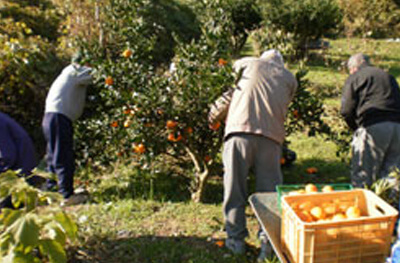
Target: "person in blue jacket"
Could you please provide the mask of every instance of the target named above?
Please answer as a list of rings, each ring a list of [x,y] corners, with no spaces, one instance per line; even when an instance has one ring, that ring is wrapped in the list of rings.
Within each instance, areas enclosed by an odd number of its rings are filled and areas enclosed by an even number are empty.
[[[12,170],[19,171],[22,176],[30,175],[31,171],[38,165],[34,144],[26,131],[13,119],[5,113],[0,112],[0,174],[8,170]],[[7,198],[0,203],[0,208],[7,207],[12,208],[11,198]],[[28,179],[28,183],[34,184],[34,181]],[[31,179],[35,179],[33,176]]]

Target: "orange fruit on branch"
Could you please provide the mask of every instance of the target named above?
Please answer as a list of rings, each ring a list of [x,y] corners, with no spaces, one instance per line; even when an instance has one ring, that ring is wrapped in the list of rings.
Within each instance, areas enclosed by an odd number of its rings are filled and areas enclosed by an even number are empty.
[[[177,122],[172,120],[168,120],[166,123],[166,127],[169,129],[174,129],[178,124]]]
[[[185,133],[192,134],[193,132],[193,128],[191,127],[187,127],[185,131],[187,132]]]
[[[225,59],[221,58],[219,58],[218,63],[219,66],[224,66],[228,63]]]
[[[143,154],[146,150],[145,145],[142,143],[141,143],[137,145],[134,145],[134,152],[139,154]]]
[[[123,57],[127,58],[132,57],[130,56],[134,53],[129,49],[126,49],[122,54]]]
[[[213,130],[216,131],[220,128],[221,124],[220,122],[217,122],[213,124],[209,127]]]
[[[110,76],[108,76],[105,80],[105,84],[111,86],[114,84],[114,81],[112,77]]]
[[[314,167],[310,167],[306,169],[306,172],[309,174],[316,174],[318,171],[318,169]]]

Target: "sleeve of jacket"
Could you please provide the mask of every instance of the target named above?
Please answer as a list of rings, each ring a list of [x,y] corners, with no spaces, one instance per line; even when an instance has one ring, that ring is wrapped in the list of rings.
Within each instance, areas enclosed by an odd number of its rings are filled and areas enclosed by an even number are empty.
[[[86,86],[90,84],[91,84],[92,80],[92,68],[83,66],[78,70],[77,74],[77,78],[79,85]]]
[[[341,105],[340,113],[343,117],[347,124],[352,130],[357,130],[358,126],[356,122],[356,106],[358,102],[358,99],[354,91],[353,84],[354,86],[354,80],[350,77],[346,82],[342,92]]]
[[[15,164],[17,160],[17,149],[15,144],[10,135],[7,125],[3,124],[4,125],[0,125],[0,172],[4,171],[13,167]]]
[[[212,124],[213,124],[219,121],[223,121],[227,116],[229,109],[230,104],[233,94],[234,90],[235,89],[231,88],[215,101],[211,106],[208,116],[208,122]]]

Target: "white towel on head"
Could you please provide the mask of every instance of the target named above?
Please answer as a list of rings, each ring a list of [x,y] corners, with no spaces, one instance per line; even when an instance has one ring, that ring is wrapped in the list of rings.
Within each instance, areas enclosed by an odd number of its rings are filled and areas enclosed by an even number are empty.
[[[284,65],[284,61],[282,56],[280,52],[278,50],[274,49],[270,49],[262,53],[261,58],[262,59],[272,59],[276,62],[277,62],[282,65]]]

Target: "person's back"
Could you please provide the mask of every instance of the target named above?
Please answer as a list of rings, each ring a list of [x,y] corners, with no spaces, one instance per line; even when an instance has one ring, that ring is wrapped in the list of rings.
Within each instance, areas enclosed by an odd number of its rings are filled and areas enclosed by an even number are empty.
[[[223,121],[226,116],[225,138],[222,157],[224,165],[224,200],[223,205],[225,225],[227,236],[225,246],[236,254],[245,254],[245,238],[248,234],[246,223],[245,209],[247,202],[247,177],[251,168],[256,178],[255,191],[260,192],[274,191],[276,185],[282,183],[282,176],[280,162],[283,141],[285,134],[284,123],[289,104],[294,96],[297,86],[297,82],[293,75],[285,69],[282,56],[278,50],[268,50],[259,58],[244,58],[239,60],[233,65],[240,78],[237,87],[231,89],[225,93],[212,105],[209,115],[210,128],[218,121]],[[264,250],[261,251],[259,259],[264,261],[265,255]],[[261,235],[261,240],[267,240]]]
[[[13,119],[4,113],[0,112],[0,172],[8,169],[15,170],[21,170],[21,174],[29,174],[31,170],[35,168],[37,164],[35,149],[33,143],[31,139],[25,130]]]
[[[272,139],[282,144],[285,134],[284,123],[287,110],[289,104],[294,95],[297,85],[296,79],[289,71],[285,69],[283,63],[275,59],[251,58],[243,58],[235,63],[234,67],[238,71],[243,68],[242,75],[233,95],[227,118],[227,122],[225,132],[226,136],[233,133],[241,132],[261,135]]]
[[[75,64],[71,64],[65,68],[53,83],[46,98],[46,103],[45,112],[53,112],[60,113],[68,117],[72,121],[76,121],[82,113],[84,108],[86,95],[86,88],[91,80],[91,68]]]
[[[355,73],[350,76],[346,83],[354,94],[353,96],[356,100],[356,106],[355,119],[357,126],[367,127],[376,123],[388,121],[400,122],[400,89],[394,77],[381,69],[371,66],[367,66],[361,68]]]

